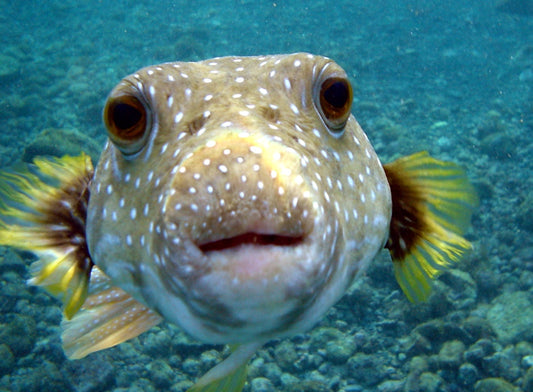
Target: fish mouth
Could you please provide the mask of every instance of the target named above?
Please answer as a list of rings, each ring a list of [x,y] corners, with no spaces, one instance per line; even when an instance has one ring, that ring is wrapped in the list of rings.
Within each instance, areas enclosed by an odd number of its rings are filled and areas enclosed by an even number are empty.
[[[261,246],[292,247],[300,246],[304,241],[304,235],[291,236],[275,234],[264,234],[253,232],[248,232],[238,235],[198,244],[197,247],[205,254],[212,252],[218,252],[232,249],[236,249],[244,245]]]
[[[243,209],[238,212],[220,211],[227,217],[219,222],[218,219],[210,221],[208,229],[189,234],[195,246],[207,257],[223,254],[227,257],[239,257],[244,254],[252,255],[249,251],[262,252],[266,254],[271,251],[278,252],[283,252],[288,255],[306,244],[309,236],[313,231],[314,224],[312,220],[302,218],[299,213],[293,213],[288,219],[286,214],[274,215],[266,211],[260,211],[256,209]],[[302,205],[308,204],[302,201]]]
[[[239,232],[228,232],[223,236],[193,242],[204,257],[205,264],[209,271],[203,276],[218,276],[216,280],[220,282],[224,281],[228,284],[236,282],[248,282],[252,287],[257,284],[264,285],[266,281],[274,285],[281,284],[278,288],[286,287],[280,282],[301,272],[303,263],[306,263],[308,259],[314,259],[313,255],[314,249],[312,238],[312,233],[302,232],[285,232],[281,230],[263,232],[257,227]]]

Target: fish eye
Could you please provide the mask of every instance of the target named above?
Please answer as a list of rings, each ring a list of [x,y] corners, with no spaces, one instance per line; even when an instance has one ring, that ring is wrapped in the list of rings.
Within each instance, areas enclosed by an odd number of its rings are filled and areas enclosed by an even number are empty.
[[[353,98],[353,94],[351,84],[345,77],[331,76],[322,81],[320,85],[318,104],[321,114],[326,125],[334,136],[340,136],[343,131],[351,112],[351,106]]]
[[[131,155],[140,151],[144,145],[149,126],[149,117],[147,109],[141,100],[134,95],[128,94],[112,96],[107,101],[104,111],[104,122],[108,131],[109,137],[124,155]]]

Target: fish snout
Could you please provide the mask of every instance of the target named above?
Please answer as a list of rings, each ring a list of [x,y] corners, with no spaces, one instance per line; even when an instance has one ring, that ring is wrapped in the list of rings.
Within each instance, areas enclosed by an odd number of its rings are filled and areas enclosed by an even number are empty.
[[[289,246],[302,242],[312,230],[317,212],[307,183],[301,173],[300,155],[294,150],[264,137],[236,133],[212,138],[192,152],[187,153],[176,168],[166,208],[165,221],[175,234],[188,239],[204,252],[228,248],[248,243]]]
[[[302,155],[294,149],[261,135],[252,135],[234,132],[210,139],[194,150],[186,152],[179,161],[170,183],[171,188],[164,207],[164,256],[160,268],[160,278],[192,309],[199,310],[201,318],[216,323],[235,341],[247,341],[277,330],[288,320],[296,320],[322,289],[335,269],[330,252],[337,252],[340,230],[331,219],[331,212],[310,184],[311,180],[305,175]]]

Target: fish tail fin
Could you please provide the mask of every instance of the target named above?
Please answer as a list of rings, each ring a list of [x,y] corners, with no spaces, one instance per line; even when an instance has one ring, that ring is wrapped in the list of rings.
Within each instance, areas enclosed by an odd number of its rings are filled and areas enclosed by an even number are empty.
[[[90,278],[88,297],[79,311],[69,320],[63,320],[61,325],[63,349],[69,359],[80,359],[91,353],[114,346],[139,335],[159,323],[162,319],[159,315],[142,304],[121,289],[112,285],[111,279],[94,265]]]
[[[392,214],[389,237],[386,247],[389,251],[393,261],[395,276],[400,286],[410,301],[418,302],[427,300],[431,292],[430,282],[459,259],[471,246],[470,242],[463,237],[463,233],[469,226],[472,213],[478,202],[477,196],[463,169],[453,163],[441,161],[433,158],[426,152],[420,152],[383,165],[391,189],[392,201]]]
[[[241,392],[245,384],[247,373],[247,364],[252,355],[261,347],[262,343],[255,342],[250,344],[230,346],[232,352],[230,356],[210,370],[195,383],[187,392]]]
[[[93,168],[89,157],[83,154],[77,157],[66,156],[62,158],[36,158],[33,165],[27,165],[14,172],[0,172],[0,245],[9,246],[34,253],[39,259],[29,267],[32,277],[28,283],[44,287],[49,292],[63,301],[65,317],[70,318],[82,305],[86,297],[89,278],[93,264],[89,255],[85,239],[85,227],[86,211],[89,194],[88,186],[93,174]]]

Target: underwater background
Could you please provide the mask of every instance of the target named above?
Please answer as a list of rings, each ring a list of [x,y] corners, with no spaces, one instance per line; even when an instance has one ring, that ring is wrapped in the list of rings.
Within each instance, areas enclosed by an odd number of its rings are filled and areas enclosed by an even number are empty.
[[[533,96],[533,18],[531,1],[472,1],[446,0],[269,1],[255,0],[221,1],[120,0],[116,1],[31,0],[0,1],[0,168],[4,169],[42,154],[59,155],[87,150],[96,162],[106,137],[100,116],[107,94],[121,78],[146,65],[169,61],[192,61],[227,55],[254,55],[306,51],[331,57],[348,72],[354,87],[353,112],[384,162],[421,150],[428,150],[433,156],[463,164],[480,195],[480,203],[467,236],[475,247],[457,267],[441,276],[428,303],[417,305],[409,303],[395,282],[390,259],[384,251],[364,276],[313,330],[290,339],[270,341],[252,358],[245,392],[294,391],[298,392],[495,391],[533,391]],[[25,286],[32,255],[0,248],[0,391],[144,391],[184,391],[226,354],[222,346],[205,345],[188,338],[175,326],[164,323],[133,340],[73,362],[65,359],[60,342],[61,304],[39,288]]]

